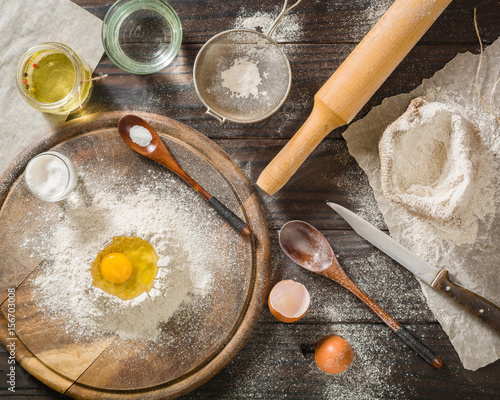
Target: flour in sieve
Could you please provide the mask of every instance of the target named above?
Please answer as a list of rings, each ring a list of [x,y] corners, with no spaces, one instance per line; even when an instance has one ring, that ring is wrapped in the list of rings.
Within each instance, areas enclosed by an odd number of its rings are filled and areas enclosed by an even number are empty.
[[[259,69],[258,62],[253,62],[246,58],[237,58],[229,68],[221,72],[222,86],[230,90],[231,92],[231,97],[242,98],[246,98],[251,95],[256,99],[259,95],[258,87],[262,81]]]
[[[66,332],[77,340],[87,335],[106,334],[116,334],[125,339],[140,339],[157,340],[160,334],[160,325],[185,306],[197,303],[202,304],[204,296],[213,288],[213,265],[223,264],[232,269],[231,255],[233,251],[231,239],[224,243],[211,233],[222,223],[219,217],[188,187],[169,175],[161,174],[161,185],[145,183],[160,178],[152,174],[134,185],[135,190],[129,189],[127,182],[118,182],[112,190],[84,194],[83,183],[69,198],[59,216],[60,220],[41,235],[26,240],[25,249],[34,256],[44,257],[46,261],[40,266],[31,282],[39,305],[45,312],[47,317],[64,321]],[[141,237],[151,243],[159,255],[159,271],[152,290],[131,301],[123,301],[94,287],[89,270],[90,263],[112,238],[119,235]]]

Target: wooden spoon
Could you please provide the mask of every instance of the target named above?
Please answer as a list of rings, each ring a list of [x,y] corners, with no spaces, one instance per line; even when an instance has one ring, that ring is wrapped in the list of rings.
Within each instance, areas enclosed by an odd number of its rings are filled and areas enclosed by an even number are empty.
[[[118,123],[118,130],[121,137],[126,144],[132,149],[138,153],[151,159],[165,166],[193,187],[197,192],[203,196],[214,209],[220,215],[237,231],[246,237],[250,237],[252,232],[247,223],[243,221],[217,199],[206,191],[179,166],[153,127],[143,119],[137,116],[128,114],[122,117]],[[130,136],[130,129],[134,126],[141,126],[149,130],[152,136],[151,142],[146,146],[141,146],[135,143]]]
[[[280,246],[288,257],[302,267],[306,269],[329,278],[343,286],[365,303],[402,341],[414,350],[427,362],[437,369],[441,369],[444,365],[443,361],[422,343],[412,335],[384,310],[354,284],[340,266],[328,241],[316,228],[303,221],[290,221],[281,228],[279,235]]]

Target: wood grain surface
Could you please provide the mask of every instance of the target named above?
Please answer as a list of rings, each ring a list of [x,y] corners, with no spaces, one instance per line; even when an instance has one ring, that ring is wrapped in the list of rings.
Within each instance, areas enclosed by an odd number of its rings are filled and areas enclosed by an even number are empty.
[[[255,194],[262,204],[271,235],[271,286],[283,279],[294,279],[304,284],[311,293],[311,308],[301,320],[293,324],[278,323],[265,308],[251,337],[230,364],[201,387],[186,395],[181,399],[276,399],[319,400],[342,399],[500,399],[500,360],[475,372],[464,370],[452,345],[427,306],[418,283],[410,273],[359,237],[325,203],[329,201],[337,202],[358,213],[382,229],[386,228],[364,174],[349,153],[341,135],[345,128],[338,128],[324,140],[289,183],[273,198],[257,190]],[[283,107],[269,119],[252,125],[220,124],[208,117],[194,90],[192,79],[193,62],[199,49],[212,35],[235,26],[239,17],[250,17],[260,12],[274,15],[281,8],[281,2],[259,0],[244,3],[233,0],[170,0],[182,20],[184,36],[180,53],[171,66],[153,75],[137,76],[120,71],[104,55],[95,72],[110,75],[95,84],[91,99],[85,108],[71,115],[70,119],[94,113],[125,110],[144,111],[166,116],[185,123],[212,139],[231,157],[253,185],[263,169],[301,125],[310,113],[315,93],[362,39],[384,9],[390,5],[390,0],[304,0],[291,13],[299,27],[299,35],[278,39],[290,60],[293,77],[291,92]],[[473,9],[477,6],[477,19],[484,46],[500,37],[500,1],[454,0],[360,112],[357,120],[386,97],[410,91],[460,53],[468,51],[478,54],[479,46],[473,26]],[[330,242],[343,268],[356,284],[444,360],[447,366],[441,371],[434,370],[403,344],[353,295],[323,277],[312,274],[293,264],[281,251],[277,242],[277,230],[290,219],[302,219],[320,229]],[[313,350],[316,342],[326,334],[338,334],[349,340],[357,354],[352,368],[340,376],[326,376],[314,364]],[[4,378],[0,380],[0,396],[15,399],[65,399],[19,367],[16,371],[16,393],[9,392]],[[104,0],[73,0],[101,19],[113,2]],[[3,349],[0,353],[0,376],[4,377],[8,370],[8,351]],[[25,363],[33,359],[26,351]]]

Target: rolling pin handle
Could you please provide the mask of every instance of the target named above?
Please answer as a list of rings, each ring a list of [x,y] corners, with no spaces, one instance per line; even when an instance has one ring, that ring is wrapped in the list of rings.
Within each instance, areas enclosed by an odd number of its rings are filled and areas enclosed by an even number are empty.
[[[315,97],[313,110],[308,118],[299,130],[282,149],[262,172],[257,181],[257,185],[267,194],[272,195],[282,188],[322,140],[334,129],[348,123],[335,113],[319,99]]]

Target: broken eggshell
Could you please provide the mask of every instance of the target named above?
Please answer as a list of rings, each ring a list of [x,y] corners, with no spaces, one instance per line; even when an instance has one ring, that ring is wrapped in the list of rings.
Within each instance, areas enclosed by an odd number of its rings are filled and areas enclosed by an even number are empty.
[[[280,321],[288,323],[295,322],[305,315],[309,307],[310,301],[310,295],[305,286],[292,280],[284,280],[279,282],[274,286],[269,295],[268,302],[269,308],[273,316]]]

